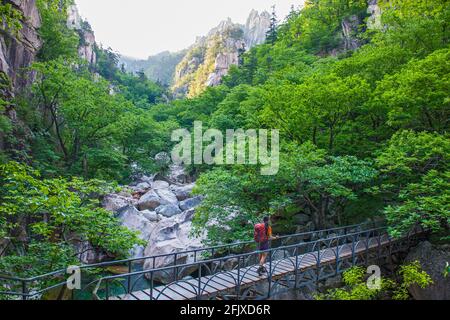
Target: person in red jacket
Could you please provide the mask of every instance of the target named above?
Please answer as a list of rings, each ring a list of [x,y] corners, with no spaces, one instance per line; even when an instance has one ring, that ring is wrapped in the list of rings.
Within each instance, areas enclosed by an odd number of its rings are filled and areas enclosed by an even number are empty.
[[[264,252],[270,249],[270,241],[277,238],[272,236],[272,228],[270,225],[270,217],[264,217],[263,222],[255,226],[255,240],[258,245],[258,249],[261,251],[259,259],[260,263],[260,268],[258,269],[258,273],[261,277],[265,273],[267,273],[267,270],[264,265],[265,265],[268,256],[268,252]]]

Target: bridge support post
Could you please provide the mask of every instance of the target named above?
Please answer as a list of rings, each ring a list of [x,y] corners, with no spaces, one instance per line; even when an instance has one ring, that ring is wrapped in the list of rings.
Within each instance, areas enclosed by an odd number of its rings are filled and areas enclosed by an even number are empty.
[[[28,296],[27,298],[28,293],[27,284],[25,280],[22,280],[22,300],[28,300]]]
[[[198,293],[196,299],[196,300],[200,300],[200,297],[202,293],[202,287],[201,289],[202,284],[201,280],[202,278],[202,266],[204,265],[200,264],[199,268],[198,285]]]
[[[377,239],[378,244],[377,253],[377,258],[379,264],[381,261],[382,251],[381,236],[382,235],[378,234]]]
[[[154,291],[154,274],[153,270],[150,274],[150,300],[153,301],[154,299],[153,295]]]
[[[272,269],[273,263],[272,265],[273,255],[273,251],[269,252],[269,266],[268,279],[269,283],[268,292],[268,300],[272,295],[272,281],[273,277],[272,272],[273,274],[273,267]]]
[[[366,247],[365,258],[367,266],[371,265],[370,264],[370,247],[369,249],[370,243],[370,236],[371,238],[370,232],[367,232],[365,238],[366,236],[365,245]]]
[[[356,254],[356,238],[354,234],[352,237],[352,265],[353,267],[356,266],[357,261],[355,260],[357,259]]]
[[[131,276],[128,276],[127,279],[127,294],[130,294],[131,292]],[[131,274],[132,272],[132,263],[130,260],[128,263],[128,274]]]
[[[299,247],[295,248],[294,253],[296,258],[295,267],[294,287],[294,289],[297,289],[298,287],[298,282],[299,264],[299,257],[298,248]]]
[[[338,245],[336,249],[336,266],[335,271],[337,277],[340,273],[340,253],[339,242]]]
[[[320,282],[321,263],[321,249],[320,242],[318,243],[317,254],[317,258],[316,275],[316,287],[318,287]]]
[[[241,281],[241,257],[238,257],[238,261],[237,278],[236,295],[238,302],[240,299]]]
[[[105,297],[105,301],[106,299],[108,302],[109,298],[109,280],[107,280],[105,284],[105,295],[106,293]]]

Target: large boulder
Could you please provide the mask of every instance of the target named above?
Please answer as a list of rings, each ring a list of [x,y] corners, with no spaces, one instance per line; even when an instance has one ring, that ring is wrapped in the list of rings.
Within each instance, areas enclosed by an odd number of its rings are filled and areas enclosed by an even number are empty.
[[[126,207],[134,204],[135,200],[131,197],[126,197],[121,195],[115,194],[111,194],[106,196],[105,196],[102,203],[102,207],[109,211],[116,213],[117,212],[122,209]]]
[[[199,196],[194,198],[193,198],[180,202],[180,209],[184,211],[192,209],[200,205],[202,201],[203,198]]]
[[[213,270],[218,271],[228,271],[226,272],[232,271],[238,269],[239,265],[239,259],[232,256],[228,257],[224,257],[222,260],[218,261],[212,262],[212,266]]]
[[[428,273],[433,280],[434,284],[425,289],[423,289],[417,286],[412,286],[409,290],[414,299],[419,300],[450,300],[450,277],[445,277],[444,272],[447,264],[450,260],[450,246],[434,246],[428,242],[422,242],[415,248],[411,250],[406,259],[407,263],[419,261],[424,271]]]
[[[166,203],[173,204],[171,205],[176,205],[178,204],[178,200],[176,196],[171,190],[167,189],[158,189],[155,191],[160,198]]]
[[[133,231],[138,231],[140,239],[148,241],[153,230],[156,224],[153,224],[139,211],[133,206],[129,206],[119,211],[118,217],[122,224],[124,226]]]
[[[134,192],[143,194],[147,192],[151,187],[151,186],[152,185],[147,182],[142,182],[130,188],[134,191]]]
[[[122,225],[133,231],[139,232],[138,233],[139,238],[147,242],[148,242],[152,233],[158,223],[149,221],[146,217],[133,206],[128,206],[120,211],[118,217]],[[136,246],[130,254],[132,258],[139,258],[143,257],[144,252],[145,248],[142,246]]]
[[[155,190],[164,189],[168,189],[170,186],[168,182],[160,180],[157,181],[156,181],[152,184],[152,188]]]
[[[185,211],[177,217],[177,218],[180,223],[183,223],[192,222],[193,218],[195,214],[195,209],[192,209]]]
[[[169,204],[169,203],[160,198],[158,194],[153,190],[151,190],[141,197],[138,203],[138,207],[140,211],[149,210],[154,210],[160,206],[163,205]]]
[[[156,211],[157,214],[168,218],[181,214],[182,212],[178,206],[171,204],[167,205],[163,205],[157,208]]]
[[[176,217],[162,220],[157,226],[150,237],[149,243],[145,251],[145,256],[156,256],[169,254],[169,256],[152,259],[147,259],[144,264],[144,270],[148,270],[153,268],[162,268],[173,265],[175,257],[172,254],[198,249],[203,247],[202,242],[203,238],[193,238],[189,236],[192,228],[192,222],[187,218],[192,218],[192,213],[187,212]],[[172,282],[174,278],[174,270],[169,270],[162,272],[158,272],[154,274],[154,280],[166,284]],[[193,263],[195,256],[192,252],[189,254],[178,254],[176,263],[179,265]],[[195,272],[197,268],[194,267],[183,270],[178,270],[178,277],[182,278]]]
[[[183,201],[191,197],[192,196],[192,192],[195,186],[194,182],[193,184],[186,185],[180,186],[176,185],[172,185],[170,188],[171,190],[175,195],[179,201]]]
[[[170,168],[169,172],[167,176],[168,180],[174,183],[184,184],[190,182],[190,178],[188,174],[186,172],[184,167],[179,165],[171,165]]]
[[[160,216],[154,211],[146,210],[141,212],[142,215],[151,222],[159,222],[161,220],[161,216]]]

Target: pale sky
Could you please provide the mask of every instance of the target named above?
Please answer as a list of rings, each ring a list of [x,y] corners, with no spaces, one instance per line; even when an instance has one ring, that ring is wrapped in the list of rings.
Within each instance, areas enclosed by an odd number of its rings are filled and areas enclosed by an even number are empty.
[[[193,44],[197,36],[202,36],[207,34],[209,30],[215,27],[229,16],[235,23],[244,23],[252,9],[271,11],[271,6],[275,4],[279,20],[283,20],[292,5],[299,6],[304,0],[125,0],[75,0],[82,17],[90,23],[95,33],[97,41],[105,47],[110,47],[122,54],[127,56],[144,59],[151,55],[168,50],[173,52],[184,49]]]

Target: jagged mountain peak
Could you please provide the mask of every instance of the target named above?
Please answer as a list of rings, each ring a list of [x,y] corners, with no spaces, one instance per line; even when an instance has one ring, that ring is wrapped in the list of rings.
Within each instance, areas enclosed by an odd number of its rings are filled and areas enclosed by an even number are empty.
[[[128,71],[135,72],[143,70],[150,79],[159,81],[167,85],[172,85],[173,94],[177,97],[182,97],[186,95],[195,96],[209,86],[219,85],[223,77],[227,74],[231,66],[239,64],[239,55],[244,51],[264,42],[266,38],[266,33],[270,26],[270,14],[266,11],[258,11],[253,9],[249,14],[245,24],[236,23],[229,17],[221,21],[205,35],[197,37],[194,43],[187,49],[177,53],[164,52],[150,57],[146,60],[136,59],[122,56],[120,61]],[[164,71],[160,69],[164,65]]]
[[[234,23],[230,17],[222,21],[205,36],[197,38],[196,42],[189,49],[185,56],[176,68],[173,90],[175,96],[181,97],[185,95],[194,96],[202,92],[206,87],[219,85],[222,79],[228,72],[231,66],[239,64],[239,57],[242,52],[251,49],[251,48],[264,42],[266,38],[266,33],[270,26],[270,15],[266,10],[260,13],[256,10],[252,10],[249,15],[245,24]]]
[[[270,23],[271,15],[267,11],[263,11],[260,13],[256,10],[253,9],[250,14],[247,20],[245,27],[245,38],[246,46],[250,48],[256,45],[260,44],[265,40],[267,31],[270,27]]]

